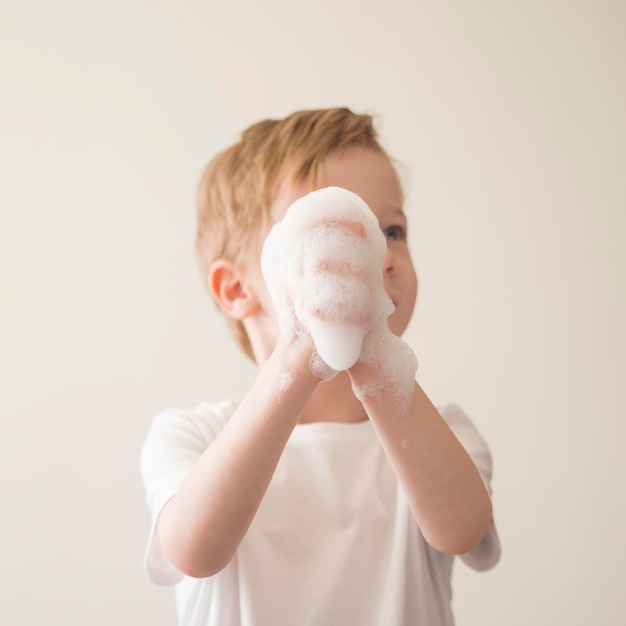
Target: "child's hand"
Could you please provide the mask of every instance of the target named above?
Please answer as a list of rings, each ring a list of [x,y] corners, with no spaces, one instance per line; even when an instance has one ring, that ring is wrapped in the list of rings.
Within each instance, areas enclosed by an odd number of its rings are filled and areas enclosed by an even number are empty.
[[[360,356],[364,338],[375,325],[384,321],[394,308],[382,288],[381,276],[382,260],[376,263],[375,246],[361,221],[334,219],[324,219],[312,224],[304,236],[302,252],[295,269],[298,276],[291,286],[294,316],[311,336],[321,358],[334,370],[345,370],[352,366]]]
[[[262,260],[262,268],[279,317],[282,333],[289,342],[296,336],[305,336],[313,343],[320,358],[332,372],[349,369],[360,357],[364,339],[373,328],[385,322],[394,307],[382,287],[382,272],[386,243],[375,217],[367,205],[355,194],[341,188],[326,188],[312,193],[300,199],[289,208],[283,221],[275,225],[265,243]],[[329,371],[323,377],[329,377]]]
[[[364,339],[362,352],[357,362],[348,371],[355,394],[362,402],[366,397],[377,398],[385,397],[387,401],[394,399],[397,408],[403,411],[408,408],[413,392],[417,367],[417,361],[413,351],[401,338],[393,334],[385,322],[374,327]]]

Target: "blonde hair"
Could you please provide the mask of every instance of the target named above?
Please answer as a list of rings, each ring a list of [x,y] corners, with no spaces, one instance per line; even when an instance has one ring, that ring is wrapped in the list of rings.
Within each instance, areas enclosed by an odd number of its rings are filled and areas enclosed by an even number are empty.
[[[259,249],[261,240],[271,224],[270,209],[280,186],[286,182],[295,184],[310,183],[311,189],[315,188],[321,163],[332,151],[353,146],[361,146],[385,153],[379,142],[371,115],[354,113],[346,108],[298,111],[281,120],[265,120],[252,125],[242,133],[240,141],[214,157],[205,168],[198,189],[196,251],[202,275],[208,277],[211,266],[218,258],[242,263]],[[243,351],[254,361],[252,348],[242,322],[228,318],[229,327]]]

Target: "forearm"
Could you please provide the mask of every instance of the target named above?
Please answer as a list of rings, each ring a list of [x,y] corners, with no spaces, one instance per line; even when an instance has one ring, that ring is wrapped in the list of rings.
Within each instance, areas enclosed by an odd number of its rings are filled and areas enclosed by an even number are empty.
[[[157,533],[167,555],[174,564],[186,574],[197,577],[209,576],[220,570],[229,562],[251,523],[265,493],[288,439],[317,383],[313,378],[287,369],[279,357],[273,356],[264,366],[250,391],[214,441],[196,463],[173,498],[168,502],[159,519]]]
[[[490,497],[472,460],[419,385],[415,383],[409,406],[399,406],[396,394],[389,390],[380,390],[374,395],[362,395],[361,399],[406,495],[413,514],[427,542],[438,551],[457,554],[467,552],[479,543],[488,529],[492,514]],[[376,374],[374,368],[359,365],[350,372],[355,387],[367,388]]]

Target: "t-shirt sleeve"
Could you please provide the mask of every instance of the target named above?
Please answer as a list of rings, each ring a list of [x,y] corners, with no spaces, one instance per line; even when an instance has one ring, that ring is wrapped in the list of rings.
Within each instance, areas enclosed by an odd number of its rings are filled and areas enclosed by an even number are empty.
[[[183,575],[169,560],[161,546],[155,531],[159,515],[168,501],[174,496],[180,485],[194,464],[217,435],[232,411],[232,405],[226,403],[221,405],[201,405],[192,411],[170,410],[163,411],[154,418],[141,451],[141,474],[146,493],[146,500],[151,513],[151,528],[145,558],[145,570],[150,580],[158,584],[167,585],[174,585],[182,579]]]
[[[442,416],[453,431],[472,459],[478,470],[490,495],[492,494],[491,482],[492,476],[492,457],[485,441],[471,421],[457,405],[449,405],[441,410]],[[501,546],[493,518],[491,525],[482,541],[474,549],[460,556],[469,567],[478,571],[485,571],[492,568],[498,563],[501,553]]]

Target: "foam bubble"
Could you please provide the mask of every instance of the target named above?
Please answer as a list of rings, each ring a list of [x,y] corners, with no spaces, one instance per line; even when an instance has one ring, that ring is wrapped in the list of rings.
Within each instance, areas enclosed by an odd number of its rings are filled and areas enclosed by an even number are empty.
[[[417,363],[414,353],[407,344],[389,330],[385,320],[395,309],[383,286],[383,267],[387,244],[376,217],[364,201],[354,193],[338,187],[329,187],[312,192],[301,198],[288,208],[283,220],[274,225],[264,244],[261,260],[261,268],[278,316],[281,333],[290,342],[297,334],[312,342],[316,350],[310,365],[312,372],[326,381],[338,371],[349,369],[358,361],[376,367],[377,378],[368,387],[354,388],[358,398],[391,393],[396,399],[401,412],[408,408],[413,393]]]
[[[359,360],[377,369],[378,375],[377,379],[368,386],[354,389],[356,394],[362,401],[366,396],[379,397],[383,392],[390,393],[395,397],[399,410],[402,414],[409,408],[413,393],[416,373],[418,365],[414,352],[403,340],[392,333],[384,324],[374,329],[368,336]]]
[[[281,331],[289,341],[297,333],[310,335],[319,356],[331,369],[338,371],[349,369],[359,358],[365,336],[390,315],[394,308],[382,285],[382,270],[386,248],[386,242],[375,215],[358,195],[338,187],[328,187],[310,193],[293,203],[286,212],[284,219],[273,227],[264,244],[261,265],[264,276],[278,315]]]

